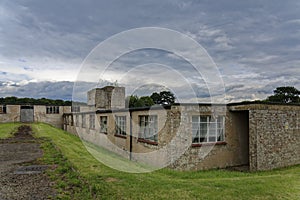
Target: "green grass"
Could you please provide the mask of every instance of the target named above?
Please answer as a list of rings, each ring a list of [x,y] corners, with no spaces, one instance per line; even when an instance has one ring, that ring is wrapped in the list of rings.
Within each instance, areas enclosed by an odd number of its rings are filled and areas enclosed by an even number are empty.
[[[20,125],[20,123],[0,123],[0,139],[2,139],[7,138],[12,136],[12,133],[14,133]]]
[[[214,170],[191,172],[181,172],[168,169],[164,169],[149,173],[132,174],[119,171],[110,168],[102,164],[89,153],[79,138],[63,131],[46,124],[39,123],[32,125],[37,137],[44,137],[50,140],[42,144],[45,154],[43,159],[47,162],[52,163],[56,163],[58,166],[56,170],[50,174],[53,179],[57,181],[56,185],[60,193],[59,199],[299,199],[300,195],[300,165],[297,166],[264,172],[246,173],[221,170]],[[105,152],[99,150],[99,157],[102,153],[105,157]],[[98,149],[91,146],[88,148]]]

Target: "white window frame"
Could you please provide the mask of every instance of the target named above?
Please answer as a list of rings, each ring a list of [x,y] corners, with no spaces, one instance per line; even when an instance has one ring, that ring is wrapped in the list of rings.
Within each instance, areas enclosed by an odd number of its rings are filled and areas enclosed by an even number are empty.
[[[126,136],[126,116],[115,116],[116,121],[115,119],[116,127],[115,125],[116,129],[116,135],[119,135]]]
[[[193,144],[204,143],[210,143],[221,142],[225,141],[225,117],[223,116],[219,116],[199,115],[194,115],[196,116],[192,116],[192,142]]]
[[[155,142],[159,141],[158,140],[158,119],[157,115],[139,115],[139,138]]]

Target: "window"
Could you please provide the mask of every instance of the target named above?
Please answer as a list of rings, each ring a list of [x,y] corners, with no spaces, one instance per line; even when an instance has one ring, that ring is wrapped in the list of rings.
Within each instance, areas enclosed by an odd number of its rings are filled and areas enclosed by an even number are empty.
[[[90,114],[89,117],[89,128],[91,129],[95,129],[95,115],[94,114]]]
[[[79,125],[79,115],[75,115],[75,126],[78,127]]]
[[[69,115],[65,115],[63,119],[64,119],[64,123],[65,125],[69,125],[68,116]]]
[[[73,126],[74,126],[74,120],[73,115],[70,115],[69,117],[70,125]]]
[[[192,143],[198,143],[213,142],[224,141],[224,116],[219,116],[215,117],[211,116],[192,116]]]
[[[107,133],[107,116],[100,116],[100,132],[103,133]]]
[[[116,116],[116,134],[119,135],[126,135],[126,116]]]
[[[71,112],[80,112],[80,106],[72,106],[71,108]]]
[[[58,114],[59,112],[59,106],[46,106],[46,114]]]
[[[82,128],[86,128],[86,115],[84,113],[82,116]]]
[[[139,124],[140,128],[139,131],[139,138],[156,142],[158,141],[158,137],[157,132],[158,131],[157,124],[157,115],[146,115],[144,116],[139,116]]]
[[[6,106],[4,105],[0,105],[0,114],[6,114]]]

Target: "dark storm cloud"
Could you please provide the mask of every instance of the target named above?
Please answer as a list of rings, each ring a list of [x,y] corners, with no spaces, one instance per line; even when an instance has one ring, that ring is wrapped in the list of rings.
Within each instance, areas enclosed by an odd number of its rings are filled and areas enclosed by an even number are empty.
[[[283,1],[279,0],[269,1],[239,1],[235,0],[221,1],[183,1],[179,0],[157,1],[96,1],[90,0],[58,1],[22,0],[11,1],[5,0],[0,3],[0,49],[0,72],[0,81],[7,83],[13,88],[13,84],[20,86],[20,90],[8,90],[1,88],[1,95],[13,94],[20,95],[30,94],[30,86],[36,92],[31,95],[51,95],[55,97],[62,94],[62,98],[70,98],[71,83],[65,82],[51,83],[46,80],[59,81],[64,80],[73,81],[80,64],[88,53],[100,42],[117,33],[133,28],[148,26],[155,26],[169,28],[187,34],[201,44],[208,52],[219,68],[224,81],[227,95],[233,100],[264,98],[276,87],[283,85],[293,85],[300,88],[299,78],[300,52],[300,3],[296,0]],[[184,61],[180,61],[174,57],[170,59],[164,52],[160,53],[156,51],[149,54],[142,52],[125,56],[115,63],[115,73],[128,70],[132,66],[155,60],[168,65],[174,66],[185,75],[192,73]],[[200,96],[206,96],[204,85],[199,91]],[[44,82],[39,85],[38,83],[26,83],[32,79]],[[188,96],[183,88],[181,96]],[[60,74],[66,74],[66,79]],[[55,86],[59,92],[55,93]],[[199,79],[193,79],[194,83]]]

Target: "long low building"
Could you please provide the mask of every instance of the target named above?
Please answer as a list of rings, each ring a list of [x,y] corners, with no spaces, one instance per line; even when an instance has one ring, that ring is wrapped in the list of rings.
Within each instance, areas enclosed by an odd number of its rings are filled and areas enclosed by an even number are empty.
[[[48,123],[58,128],[63,128],[63,114],[66,113],[70,113],[71,111],[71,106],[56,106],[36,105],[0,105],[0,122],[43,122]]]
[[[108,86],[103,88],[98,88],[88,92],[88,106],[79,108],[42,106],[27,107],[8,105],[1,109],[6,112],[0,115],[0,121],[19,121],[32,115],[32,121],[39,121],[52,124],[78,136],[85,140],[118,154],[130,160],[137,161],[161,167],[167,166],[179,170],[196,170],[237,166],[248,166],[251,171],[271,169],[293,165],[300,164],[300,105],[283,105],[259,103],[207,104],[178,104],[137,108],[125,108],[125,88]]]

